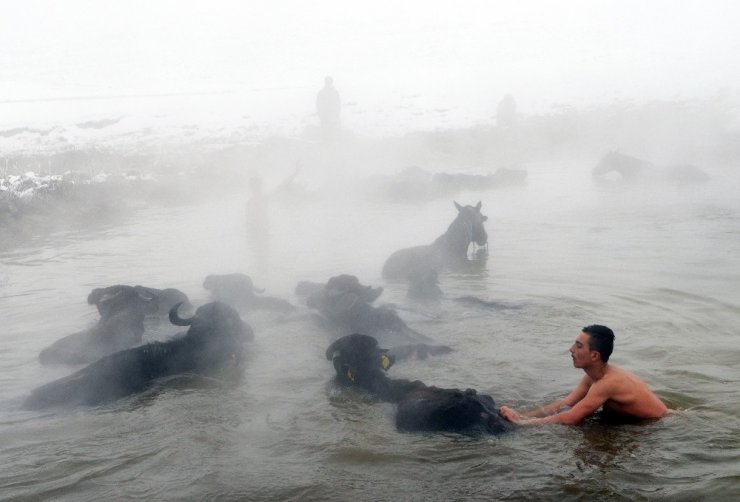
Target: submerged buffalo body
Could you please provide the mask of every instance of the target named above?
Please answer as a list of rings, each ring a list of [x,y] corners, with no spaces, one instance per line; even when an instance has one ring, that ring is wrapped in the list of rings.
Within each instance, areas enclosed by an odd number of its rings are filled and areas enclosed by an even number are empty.
[[[174,325],[189,326],[188,332],[167,342],[156,342],[111,354],[68,376],[42,386],[34,390],[24,404],[28,410],[63,405],[93,405],[121,398],[147,389],[158,379],[174,375],[191,374],[208,375],[228,365],[241,362],[244,342],[253,338],[253,332],[232,307],[221,303],[215,302],[199,307],[191,319],[180,318],[177,312],[178,304],[170,312],[170,319]]]
[[[306,305],[318,311],[322,317],[336,334],[359,333],[366,334],[382,340],[399,359],[414,356],[418,358],[451,352],[451,348],[441,345],[431,344],[432,340],[410,328],[400,317],[394,309],[384,306],[376,307],[371,304],[384,292],[382,287],[375,288],[361,284],[356,276],[344,274],[330,278],[326,284],[306,283],[298,284],[297,293],[307,293]]]
[[[512,428],[511,424],[501,417],[496,403],[491,396],[478,394],[475,390],[444,389],[426,385],[422,382],[387,378],[386,371],[393,365],[393,359],[388,350],[380,348],[374,338],[359,334],[352,334],[341,338],[332,343],[326,351],[326,357],[333,363],[339,383],[362,388],[381,400],[397,404],[396,425],[402,431],[445,431],[465,433],[488,433],[497,434]]]
[[[710,178],[708,174],[698,167],[690,164],[684,164],[660,166],[639,158],[612,151],[603,156],[592,171],[592,176],[595,181],[602,184],[622,185],[653,184],[670,184],[687,185],[707,182]]]
[[[409,431],[444,431],[474,433],[488,433],[497,434],[507,430],[511,427],[499,414],[499,409],[491,396],[478,394],[474,389],[468,389],[464,391],[457,389],[444,389],[433,387],[428,387],[423,389],[412,390],[399,402],[396,417],[396,425],[400,430]]]
[[[210,291],[213,300],[226,303],[242,311],[247,312],[257,310],[267,310],[288,313],[294,311],[295,307],[285,299],[261,295],[265,291],[255,287],[251,278],[245,274],[237,273],[218,275],[213,274],[206,277],[203,284],[204,288]]]

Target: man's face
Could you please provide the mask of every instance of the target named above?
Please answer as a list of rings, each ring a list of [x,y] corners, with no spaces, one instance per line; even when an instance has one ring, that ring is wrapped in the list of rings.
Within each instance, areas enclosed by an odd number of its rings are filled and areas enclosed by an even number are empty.
[[[570,351],[574,367],[578,368],[582,368],[586,367],[599,358],[598,352],[590,349],[590,345],[589,343],[590,337],[587,333],[581,332],[576,338],[570,349]]]

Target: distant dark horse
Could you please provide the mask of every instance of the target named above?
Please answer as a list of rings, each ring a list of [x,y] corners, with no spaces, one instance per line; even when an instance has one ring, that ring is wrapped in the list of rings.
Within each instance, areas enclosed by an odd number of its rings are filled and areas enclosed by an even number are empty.
[[[401,249],[393,253],[386,261],[382,270],[382,275],[385,279],[404,280],[412,273],[419,268],[437,270],[460,268],[468,262],[468,246],[473,242],[480,246],[485,246],[488,237],[483,224],[488,218],[480,212],[482,204],[478,202],[476,206],[462,206],[455,201],[454,204],[458,211],[457,217],[449,226],[446,232],[440,236],[431,244]]]

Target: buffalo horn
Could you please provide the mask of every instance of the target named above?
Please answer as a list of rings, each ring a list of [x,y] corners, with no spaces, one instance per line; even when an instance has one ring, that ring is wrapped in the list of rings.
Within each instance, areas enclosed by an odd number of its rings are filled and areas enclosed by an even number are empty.
[[[170,309],[169,314],[169,319],[172,324],[179,326],[189,326],[193,323],[193,319],[184,319],[179,316],[177,312],[179,307],[181,306],[183,302],[179,302]]]

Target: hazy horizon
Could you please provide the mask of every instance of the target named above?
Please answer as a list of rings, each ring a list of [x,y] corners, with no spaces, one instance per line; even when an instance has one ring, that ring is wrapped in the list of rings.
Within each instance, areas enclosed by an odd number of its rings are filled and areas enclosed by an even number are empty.
[[[7,127],[126,114],[173,115],[173,120],[275,123],[308,121],[314,113],[313,100],[325,75],[332,75],[340,92],[350,128],[372,130],[372,123],[403,122],[400,127],[438,123],[457,126],[493,119],[498,101],[508,92],[514,95],[521,113],[538,113],[559,105],[584,106],[620,101],[705,99],[721,92],[737,94],[740,68],[735,55],[740,47],[740,6],[732,2],[611,1],[527,2],[374,2],[371,8],[360,3],[279,1],[275,2],[94,2],[75,0],[66,2],[32,1],[6,8],[0,32],[4,78],[0,84],[0,126]]]

